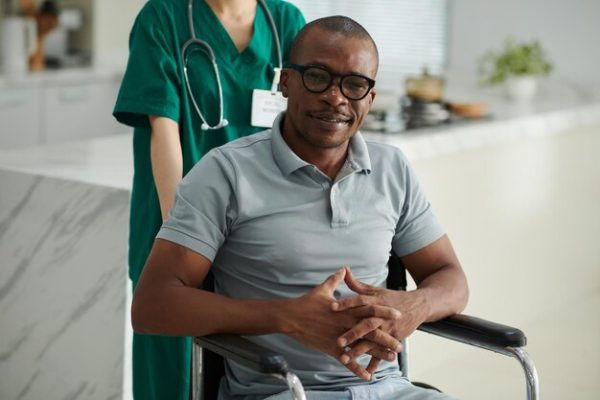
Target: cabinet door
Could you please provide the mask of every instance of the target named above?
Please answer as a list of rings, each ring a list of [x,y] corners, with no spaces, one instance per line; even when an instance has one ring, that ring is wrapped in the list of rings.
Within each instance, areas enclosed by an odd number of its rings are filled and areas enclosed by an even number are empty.
[[[43,116],[44,130],[43,139],[45,143],[52,144],[61,142],[85,140],[90,138],[111,135],[129,131],[129,129],[117,123],[112,114],[118,88],[118,82],[109,81],[57,87],[48,87],[44,89],[44,112]]]
[[[33,88],[4,88],[0,90],[0,149],[35,146],[39,144],[40,130],[40,108],[39,89]]]

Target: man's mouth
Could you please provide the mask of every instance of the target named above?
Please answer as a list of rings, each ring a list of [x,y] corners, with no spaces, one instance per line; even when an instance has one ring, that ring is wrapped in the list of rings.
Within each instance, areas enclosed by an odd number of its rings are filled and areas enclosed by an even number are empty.
[[[353,119],[346,115],[341,113],[323,112],[313,112],[309,113],[310,117],[311,117],[329,124],[348,124]]]

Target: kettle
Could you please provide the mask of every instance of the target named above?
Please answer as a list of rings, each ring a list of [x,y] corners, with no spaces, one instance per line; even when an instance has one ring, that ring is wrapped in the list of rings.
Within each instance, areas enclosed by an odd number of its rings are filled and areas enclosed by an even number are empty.
[[[430,75],[427,68],[424,67],[420,76],[411,76],[406,79],[406,95],[415,100],[427,102],[440,102],[442,99],[444,84],[444,79],[438,76]]]
[[[3,72],[8,75],[14,75],[23,74],[28,71],[28,61],[30,56],[33,55],[37,47],[37,29],[35,20],[31,18],[16,16],[10,16],[2,20],[2,67]]]

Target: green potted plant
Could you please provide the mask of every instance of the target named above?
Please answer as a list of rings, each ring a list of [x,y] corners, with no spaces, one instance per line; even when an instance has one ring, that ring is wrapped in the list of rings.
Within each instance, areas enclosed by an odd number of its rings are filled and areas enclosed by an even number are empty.
[[[494,85],[505,84],[508,97],[519,102],[529,100],[535,95],[537,85],[537,78],[548,74],[553,70],[553,66],[538,40],[520,43],[508,38],[504,44],[504,48],[499,52],[489,51],[479,60],[478,71],[480,82],[484,84]]]

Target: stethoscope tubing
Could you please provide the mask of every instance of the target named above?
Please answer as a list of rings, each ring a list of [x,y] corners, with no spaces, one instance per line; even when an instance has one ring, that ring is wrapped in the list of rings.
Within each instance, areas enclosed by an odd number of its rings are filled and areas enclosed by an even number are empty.
[[[193,24],[193,0],[188,0],[188,25],[190,37],[183,45],[180,52],[183,65],[184,78],[187,90],[193,106],[196,112],[202,121],[201,130],[214,130],[222,128],[228,125],[228,121],[224,117],[224,105],[221,81],[215,55],[210,45],[206,42],[197,38]],[[217,84],[219,100],[219,122],[214,125],[210,126],[201,111],[192,92],[187,70],[187,59],[185,56],[186,49],[193,44],[199,44],[207,56],[213,67],[213,71],[215,75]],[[278,33],[273,18],[264,1],[265,0],[256,0],[263,10],[266,16],[273,35],[276,47],[279,68],[275,72],[275,76],[271,90],[276,91],[279,80],[279,73],[283,66],[281,47]]]

